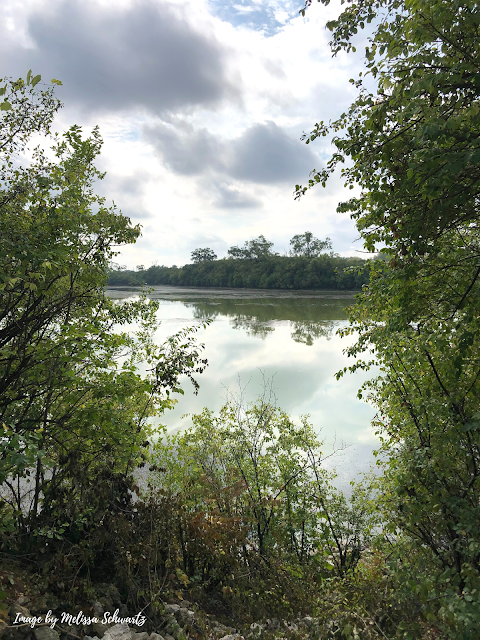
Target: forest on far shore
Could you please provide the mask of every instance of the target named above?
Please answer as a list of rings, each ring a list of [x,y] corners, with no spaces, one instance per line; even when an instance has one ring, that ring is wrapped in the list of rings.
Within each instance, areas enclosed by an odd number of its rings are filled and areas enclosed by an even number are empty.
[[[323,254],[315,258],[300,257],[273,256],[262,259],[224,259],[198,262],[180,267],[170,267],[153,265],[147,269],[130,270],[116,269],[110,271],[108,277],[108,286],[172,285],[183,286],[279,289],[321,289],[344,290],[361,290],[363,284],[367,283],[369,278],[369,269],[367,261],[353,257],[347,258]]]

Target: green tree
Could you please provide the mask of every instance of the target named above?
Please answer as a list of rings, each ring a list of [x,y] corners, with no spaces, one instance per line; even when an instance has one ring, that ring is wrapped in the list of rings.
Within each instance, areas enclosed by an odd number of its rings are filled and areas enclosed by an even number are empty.
[[[462,629],[460,636],[478,625],[477,591],[480,580],[480,520],[478,509],[480,498],[480,432],[479,427],[480,333],[477,288],[469,303],[450,320],[430,315],[429,303],[425,303],[426,314],[416,313],[415,319],[405,324],[404,281],[387,265],[378,262],[372,273],[369,290],[361,296],[358,306],[350,310],[351,328],[343,333],[358,331],[359,340],[349,351],[350,355],[361,356],[374,347],[376,360],[381,366],[383,374],[364,387],[371,400],[379,408],[375,423],[382,438],[382,453],[387,462],[382,501],[385,517],[395,531],[403,531],[417,546],[431,569],[422,586],[434,598],[444,596],[452,589],[449,604],[444,611],[446,621]],[[441,284],[435,280],[445,279],[442,269],[432,276],[429,269],[418,270],[418,279],[407,284],[413,297],[426,300]],[[351,370],[371,364],[360,360]],[[463,286],[449,278],[448,286]],[[459,625],[462,618],[466,627]]]
[[[332,250],[332,245],[331,240],[327,237],[324,241],[315,238],[311,232],[304,232],[306,233],[294,235],[290,242],[291,247],[290,255],[295,256],[304,256],[308,258],[318,257],[324,250]]]
[[[233,246],[229,248],[227,252],[229,257],[233,259],[246,259],[249,257],[247,252],[246,249],[238,247],[239,246]]]
[[[153,459],[157,468],[162,468],[161,483],[179,496],[190,513],[202,513],[240,519],[245,528],[250,550],[266,561],[273,558],[298,566],[314,566],[319,570],[334,570],[342,578],[355,567],[370,536],[375,518],[372,514],[367,491],[360,486],[355,490],[353,500],[349,501],[329,483],[331,478],[322,465],[321,443],[306,416],[297,424],[283,411],[269,402],[266,395],[252,405],[244,406],[241,398],[228,402],[216,417],[208,408],[192,417],[193,427],[181,434],[157,443]],[[249,565],[249,552],[245,546],[242,553],[244,563]]]
[[[59,105],[50,89],[38,89],[39,76],[30,82],[30,72],[26,82],[5,80],[9,109],[2,109],[1,134],[2,146],[0,206],[0,417],[4,432],[0,444],[0,477],[4,499],[1,504],[18,529],[32,533],[43,523],[41,531],[64,531],[88,506],[77,503],[83,487],[107,464],[112,473],[128,474],[143,454],[152,429],[151,418],[174,404],[169,397],[170,390],[179,390],[178,376],[204,367],[200,354],[189,335],[176,336],[160,347],[154,343],[156,305],[142,296],[139,301],[117,305],[104,292],[109,265],[119,246],[134,242],[141,230],[94,193],[93,181],[104,177],[93,165],[103,143],[97,128],[86,139],[77,125],[72,127],[61,137],[54,140],[55,161],[48,161],[39,147],[30,166],[23,167],[18,158],[34,132],[49,134],[49,126]],[[53,505],[64,490],[70,497],[69,510],[54,514]],[[140,326],[135,336],[121,328],[135,322]],[[139,372],[139,363],[146,363],[150,373],[142,377]]]
[[[194,512],[207,508],[209,512],[242,519],[248,528],[251,549],[264,558],[284,552],[302,562],[308,562],[315,545],[316,518],[312,495],[310,491],[309,465],[303,453],[307,444],[318,457],[320,444],[307,420],[296,426],[284,412],[262,399],[252,406],[244,407],[239,402],[228,402],[216,416],[206,408],[200,415],[193,416],[193,427],[167,443],[159,443],[156,447],[156,464],[164,469],[161,482],[166,481],[171,489],[181,492],[186,505]],[[326,481],[327,476],[324,470],[319,470],[319,482]],[[175,455],[170,455],[173,447]]]
[[[209,261],[213,261],[217,259],[217,256],[213,250],[209,248],[199,248],[191,252],[191,258],[193,263],[197,263]]]
[[[376,88],[370,91],[362,77],[352,81],[360,93],[347,112],[331,124],[318,123],[305,141],[332,134],[336,152],[323,170],[313,173],[308,187],[296,186],[297,197],[316,184],[324,184],[337,167],[349,160],[349,166],[341,170],[347,187],[361,186],[361,194],[339,205],[339,212],[350,212],[369,252],[382,245],[383,261],[373,261],[370,280],[350,314],[352,326],[343,333],[358,332],[359,339],[348,354],[359,356],[372,350],[383,374],[370,385],[371,399],[379,409],[377,424],[388,463],[383,491],[383,511],[395,532],[405,534],[427,569],[418,581],[404,573],[405,583],[418,596],[449,638],[474,638],[478,633],[480,602],[480,524],[478,506],[480,499],[479,381],[480,313],[479,211],[480,175],[480,87],[478,80],[480,53],[478,1],[416,0],[353,0],[330,25],[332,53],[354,50],[353,37],[370,22],[373,26],[366,51],[366,68]],[[368,368],[372,362],[367,359],[352,366]]]
[[[480,54],[477,18],[478,4],[472,0],[453,2],[448,0],[424,1],[369,0],[365,2],[352,2],[350,7],[328,25],[333,34],[331,44],[333,53],[354,49],[352,39],[365,25],[384,16],[370,37],[366,52],[366,69],[377,87],[375,92],[369,91],[361,78],[352,81],[359,91],[359,96],[346,113],[329,125],[321,121],[305,139],[307,143],[332,133],[336,152],[323,170],[313,173],[308,186],[325,185],[330,173],[350,158],[350,167],[341,169],[347,187],[360,184],[363,193],[339,205],[338,211],[349,212],[356,221],[369,252],[382,243],[394,269],[404,269],[406,281],[414,278],[417,267],[430,262],[434,270],[439,258],[443,269],[464,269],[465,263],[470,266],[471,276],[464,279],[464,285],[448,296],[451,310],[462,304],[465,296],[479,276],[476,241],[469,236],[478,223],[478,197],[480,186],[480,154],[478,143],[480,133],[479,88],[476,78]],[[446,258],[445,250],[451,243],[457,250]],[[297,186],[297,198],[308,188]],[[441,291],[435,291],[434,300],[444,298]]]
[[[264,259],[276,254],[272,252],[273,242],[269,241],[262,235],[261,235],[256,238],[246,242],[245,247],[247,251],[250,258],[258,260],[260,259]]]
[[[243,248],[239,248],[238,246],[232,246],[227,253],[231,258],[240,259],[253,259],[258,260],[267,258],[276,255],[271,249],[274,243],[269,241],[262,235],[257,238],[245,242]]]

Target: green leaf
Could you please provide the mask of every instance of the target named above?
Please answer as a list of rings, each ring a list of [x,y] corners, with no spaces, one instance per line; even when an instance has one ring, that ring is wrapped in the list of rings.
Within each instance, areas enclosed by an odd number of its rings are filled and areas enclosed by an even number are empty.
[[[476,412],[472,417],[472,418],[463,425],[463,430],[464,432],[471,431],[475,431],[479,429],[480,429],[480,412]]]
[[[12,105],[7,101],[4,101],[4,102],[0,104],[0,110],[3,111],[11,110],[12,109]]]

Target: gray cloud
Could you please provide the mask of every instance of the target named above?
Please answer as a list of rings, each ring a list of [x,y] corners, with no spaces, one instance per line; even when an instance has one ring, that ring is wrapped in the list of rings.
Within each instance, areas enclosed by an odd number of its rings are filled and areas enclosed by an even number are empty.
[[[204,129],[194,131],[187,127],[176,129],[171,126],[162,123],[155,126],[144,126],[144,136],[146,141],[153,145],[157,154],[162,160],[173,172],[183,175],[197,175],[202,173],[207,169],[220,169],[224,163],[222,146],[213,135]]]
[[[211,248],[220,256],[226,253],[229,246],[221,237],[216,234],[193,233],[191,231],[190,234],[186,240],[186,247],[203,248],[207,247]]]
[[[137,206],[136,207],[128,206],[130,207],[120,206],[119,209],[123,215],[127,217],[131,220],[133,224],[137,224],[139,222],[148,219],[152,219],[156,217],[145,208]]]
[[[226,209],[237,209],[262,208],[262,201],[247,193],[243,190],[226,183],[214,184],[212,189],[216,196],[214,204],[217,208]]]
[[[204,129],[195,131],[184,127],[176,128],[162,123],[155,126],[144,127],[144,135],[146,140],[151,143],[160,159],[174,172],[185,175],[195,175],[214,174],[227,176],[236,180],[251,182],[260,184],[293,183],[297,180],[304,181],[313,167],[319,164],[317,156],[301,142],[290,137],[285,130],[271,121],[261,124],[256,124],[247,129],[242,135],[232,140],[219,139]]]
[[[115,191],[135,199],[143,195],[144,188],[147,183],[152,180],[152,176],[145,172],[140,171],[128,176],[116,176],[111,178],[110,180],[113,184]]]
[[[238,96],[238,91],[233,86],[233,79],[227,76],[226,61],[228,53],[214,38],[196,29],[168,3],[142,0],[129,9],[103,8],[75,0],[67,0],[43,12],[37,11],[29,16],[28,31],[36,46],[35,50],[8,46],[2,56],[13,74],[25,75],[25,70],[30,68],[47,78],[56,77],[64,82],[62,98],[89,110],[119,110],[142,107],[154,113],[199,105],[211,107],[226,97]]]
[[[232,176],[241,179],[261,183],[291,182],[300,177],[308,175],[315,163],[316,156],[302,143],[289,137],[285,131],[272,122],[268,122],[264,124],[257,124],[248,129],[243,136],[236,141],[234,159],[232,169]]]
[[[106,204],[110,205],[113,200],[123,214],[134,221],[155,217],[144,206],[142,200],[146,184],[153,179],[150,173],[142,171],[126,176],[117,176],[109,172],[103,180],[96,183],[96,192],[100,195],[106,198]]]

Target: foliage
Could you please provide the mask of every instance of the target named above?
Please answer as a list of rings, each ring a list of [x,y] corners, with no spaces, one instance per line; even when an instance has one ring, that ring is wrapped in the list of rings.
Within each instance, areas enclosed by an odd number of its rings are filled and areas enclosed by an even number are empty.
[[[207,409],[192,418],[194,426],[185,432],[162,440],[155,445],[153,457],[154,468],[160,471],[156,481],[178,498],[184,509],[180,526],[180,544],[182,552],[182,569],[190,581],[208,591],[226,590],[237,607],[244,611],[249,596],[259,600],[247,608],[250,614],[271,608],[286,612],[291,607],[301,608],[301,594],[309,580],[317,581],[322,577],[337,575],[342,578],[352,573],[370,537],[375,518],[369,505],[368,491],[359,487],[349,501],[332,487],[329,476],[322,467],[321,443],[305,417],[297,425],[282,411],[270,403],[266,395],[252,405],[244,407],[241,398],[229,401],[216,416]],[[269,587],[262,596],[262,583]]]
[[[209,248],[200,248],[194,250],[191,254],[191,258],[193,263],[198,263],[206,261],[212,261],[217,259],[217,256],[213,250]]]
[[[12,156],[22,151],[33,133],[48,133],[55,114],[61,106],[60,101],[54,96],[54,87],[43,89],[35,89],[41,79],[40,75],[32,77],[31,69],[27,75],[26,81],[20,78],[15,81],[5,78],[0,81],[4,86],[0,88],[0,96],[3,96],[3,101],[0,106],[2,112],[2,128],[0,134],[0,150],[3,156],[2,165],[2,181],[6,176],[6,172],[13,173],[17,179],[26,173],[17,167],[13,168]],[[62,85],[60,81],[53,79],[51,85]]]
[[[156,448],[158,459],[157,464],[167,469],[162,478],[170,489],[180,491],[185,490],[185,482],[189,488],[185,493],[186,507],[195,510],[204,506],[205,496],[213,497],[209,511],[230,516],[236,516],[251,523],[254,537],[251,542],[261,555],[268,555],[275,545],[275,538],[272,531],[282,497],[293,488],[294,483],[301,482],[306,465],[294,451],[303,437],[305,426],[297,429],[284,413],[263,401],[239,414],[240,409],[233,404],[225,405],[217,418],[207,409],[193,417],[193,428],[171,440],[165,445],[159,443]],[[172,461],[168,462],[170,451],[175,451]],[[230,487],[230,497],[226,491]],[[280,436],[275,437],[277,429]]]
[[[358,290],[368,281],[368,270],[361,267],[368,267],[367,261],[357,258],[344,258],[323,254],[316,258],[275,256],[260,260],[234,259],[223,259],[178,267],[151,266],[141,274],[130,271],[109,271],[108,284],[112,286],[139,285],[145,283],[149,285],[166,284],[184,286],[281,289],[313,289]]]
[[[179,391],[178,377],[185,372],[190,378],[207,364],[200,360],[200,349],[188,331],[173,337],[164,345],[155,345],[154,338],[157,305],[142,295],[139,300],[117,305],[104,292],[108,267],[119,245],[135,242],[141,230],[94,193],[93,182],[103,177],[93,165],[103,143],[97,128],[85,139],[78,125],[70,128],[61,138],[55,137],[53,149],[55,160],[49,162],[38,148],[29,166],[23,168],[25,146],[34,132],[47,132],[58,105],[51,90],[38,90],[38,76],[30,82],[30,72],[26,81],[7,82],[10,109],[2,111],[2,189],[0,195],[0,369],[0,477],[5,528],[15,534],[5,542],[29,548],[36,544],[33,536],[62,538],[67,529],[81,525],[90,508],[81,500],[86,477],[101,479],[106,466],[112,473],[127,473],[140,461],[152,431],[151,418],[173,405],[168,392]],[[138,331],[120,330],[136,322]],[[139,375],[140,363],[147,368],[147,375]],[[62,495],[62,508],[57,506]]]
[[[312,174],[309,187],[325,183],[339,164],[349,162],[342,172],[347,187],[361,186],[361,194],[339,205],[338,211],[350,212],[369,252],[381,246],[385,260],[372,263],[370,282],[349,314],[353,325],[345,333],[358,332],[359,339],[348,355],[374,354],[382,375],[368,385],[371,400],[378,408],[377,426],[381,436],[385,470],[382,491],[382,512],[393,534],[408,539],[410,554],[418,558],[416,568],[404,560],[395,570],[397,589],[418,595],[423,608],[446,638],[477,638],[480,606],[480,526],[478,506],[480,501],[479,378],[479,297],[478,208],[480,188],[480,122],[478,70],[479,56],[478,3],[471,0],[372,0],[351,2],[331,24],[333,53],[354,50],[354,35],[370,23],[365,65],[376,89],[369,90],[362,77],[352,81],[360,93],[348,111],[329,125],[319,122],[305,141],[332,134],[336,151],[323,170]],[[403,631],[413,638],[418,631],[406,624]],[[369,368],[370,357],[351,368]],[[297,185],[297,198],[308,189]]]
[[[331,44],[333,53],[354,49],[352,39],[357,32],[373,21],[376,25],[366,50],[366,68],[378,88],[375,94],[367,90],[361,78],[353,82],[359,90],[359,96],[347,113],[329,125],[318,123],[306,141],[345,129],[348,135],[334,137],[333,143],[338,149],[323,171],[314,173],[308,186],[324,183],[339,163],[350,157],[352,165],[342,171],[348,186],[359,184],[365,192],[341,205],[341,211],[351,211],[369,249],[380,242],[392,247],[399,258],[419,256],[432,251],[437,240],[452,229],[476,222],[478,189],[480,179],[478,141],[480,130],[479,91],[477,73],[480,48],[478,37],[478,4],[473,0],[434,0],[370,0],[359,2],[353,0],[337,19],[327,25],[333,34]],[[298,187],[298,196],[306,189]]]
[[[230,258],[237,259],[262,260],[277,254],[271,251],[274,243],[267,240],[262,234],[259,237],[245,242],[243,248],[239,248],[238,246],[232,246],[227,252]]]
[[[449,597],[450,601],[444,612],[446,620],[462,629],[462,634],[478,626],[477,616],[480,579],[479,503],[480,499],[479,464],[480,460],[479,403],[478,313],[474,302],[450,321],[433,317],[407,325],[398,321],[396,292],[397,286],[396,278],[388,267],[383,266],[374,276],[369,294],[364,294],[360,306],[351,310],[352,330],[358,330],[361,338],[351,352],[356,355],[372,343],[375,347],[376,360],[382,362],[384,374],[369,385],[371,399],[379,409],[377,424],[382,438],[382,451],[388,462],[382,503],[385,516],[392,530],[405,532],[422,550],[435,578],[430,575],[419,589],[428,589],[430,597]],[[417,287],[427,295],[430,280],[420,271]]]
[[[292,248],[290,251],[290,255],[295,256],[304,256],[308,258],[318,257],[324,250],[332,250],[332,245],[331,240],[327,237],[324,241],[315,238],[311,232],[304,232],[306,233],[296,235],[289,241]]]

